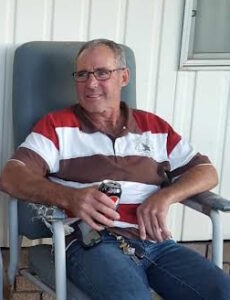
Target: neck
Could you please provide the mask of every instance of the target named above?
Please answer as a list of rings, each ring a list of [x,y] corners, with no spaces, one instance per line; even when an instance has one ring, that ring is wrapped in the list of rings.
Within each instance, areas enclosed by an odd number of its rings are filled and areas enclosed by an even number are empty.
[[[115,136],[120,133],[125,121],[125,117],[123,112],[120,107],[117,109],[105,110],[105,111],[93,113],[87,111],[85,112],[88,119],[93,123],[95,127],[104,132],[113,136]]]

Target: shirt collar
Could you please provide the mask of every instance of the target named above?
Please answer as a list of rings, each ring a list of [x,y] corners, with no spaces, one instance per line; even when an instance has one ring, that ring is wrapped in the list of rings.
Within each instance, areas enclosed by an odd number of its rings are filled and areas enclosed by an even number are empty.
[[[121,133],[119,136],[123,136],[129,132],[136,133],[140,133],[140,130],[136,123],[136,121],[133,115],[133,111],[135,110],[128,106],[125,102],[121,102],[120,107],[124,112],[125,118],[125,124]],[[87,133],[93,133],[99,131],[90,120],[84,110],[80,105],[81,104],[76,104],[74,107],[74,112],[76,115],[79,121],[81,130]]]

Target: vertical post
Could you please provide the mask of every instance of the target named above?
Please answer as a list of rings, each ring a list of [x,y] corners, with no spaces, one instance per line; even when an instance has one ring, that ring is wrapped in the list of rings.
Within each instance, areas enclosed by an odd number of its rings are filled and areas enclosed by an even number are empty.
[[[212,259],[213,263],[222,269],[223,267],[223,232],[221,219],[220,212],[216,210],[211,210],[210,215],[210,217],[212,221],[213,226],[212,237]]]
[[[64,227],[62,221],[53,221],[54,240],[55,262],[55,271],[56,293],[56,300],[65,300],[67,299],[66,278],[66,263],[65,242],[65,238]]]
[[[18,204],[16,199],[10,199],[9,202],[9,239],[10,253],[10,257],[8,269],[8,277],[11,287],[13,287],[15,279],[17,269],[18,265],[18,253],[19,247],[18,226],[18,215],[17,204]]]

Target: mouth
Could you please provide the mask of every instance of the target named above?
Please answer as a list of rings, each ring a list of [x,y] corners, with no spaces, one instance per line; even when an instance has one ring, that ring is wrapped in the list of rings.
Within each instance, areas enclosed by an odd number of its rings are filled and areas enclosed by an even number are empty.
[[[85,96],[89,99],[96,99],[101,97],[103,95],[99,94],[89,94]]]

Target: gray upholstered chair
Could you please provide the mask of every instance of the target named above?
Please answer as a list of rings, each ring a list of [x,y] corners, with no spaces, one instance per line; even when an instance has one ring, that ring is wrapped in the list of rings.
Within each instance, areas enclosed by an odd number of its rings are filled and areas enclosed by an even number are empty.
[[[13,114],[15,147],[17,147],[25,138],[37,120],[50,111],[55,110],[71,105],[76,102],[75,85],[71,78],[71,74],[74,69],[74,58],[83,42],[30,42],[21,46],[16,50],[14,62],[13,85]],[[28,270],[18,270],[18,250],[21,243],[21,237],[25,236],[30,239],[34,239],[46,237],[51,237],[51,233],[40,219],[34,219],[35,210],[28,204],[11,198],[9,207],[10,219],[10,261],[8,273],[10,282],[13,287],[16,273],[18,271],[43,289],[55,295],[57,300],[65,300],[66,290],[65,252],[64,235],[62,220],[65,216],[62,212],[58,210],[49,212],[49,219],[52,219],[54,237],[55,263],[52,254],[52,247],[49,245],[39,245],[31,247],[29,257],[30,264]],[[217,265],[221,266],[222,262],[222,247],[223,243],[219,210],[229,210],[230,206],[228,201],[222,199],[218,196],[209,192],[202,194],[185,201],[185,204],[210,216],[213,222],[213,260]],[[133,51],[127,47],[124,46],[127,58],[128,66],[131,70],[131,80],[128,86],[124,88],[122,98],[130,105],[136,107],[136,88],[135,61]],[[68,300],[79,299],[89,299],[69,281],[67,279]],[[55,286],[55,277],[56,279],[56,289]]]

